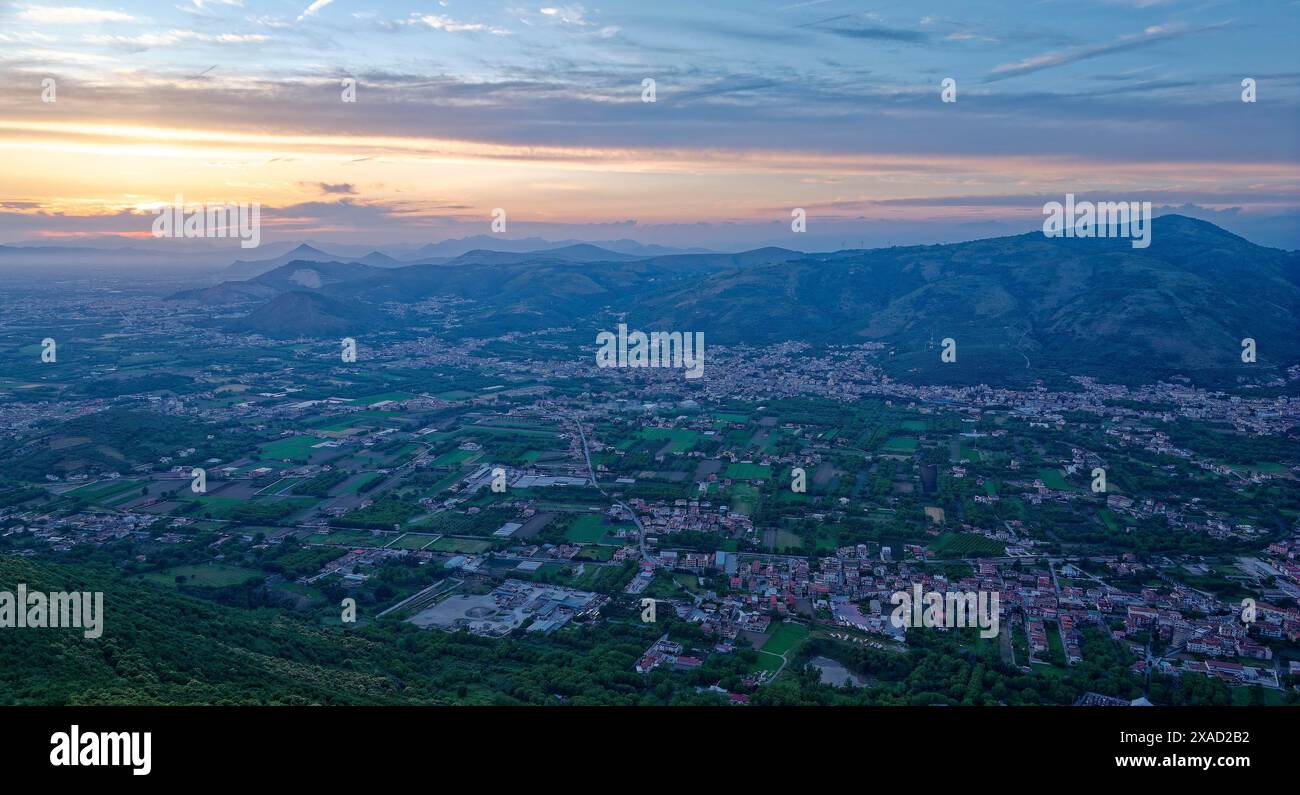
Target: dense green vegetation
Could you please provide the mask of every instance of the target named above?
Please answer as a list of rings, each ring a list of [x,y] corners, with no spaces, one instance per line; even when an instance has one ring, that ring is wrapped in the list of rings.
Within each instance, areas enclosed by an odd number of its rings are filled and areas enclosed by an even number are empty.
[[[547,639],[488,640],[469,635],[420,630],[403,622],[378,622],[350,630],[324,628],[272,609],[234,609],[181,595],[164,588],[127,582],[109,570],[34,563],[8,556],[0,559],[0,588],[13,590],[20,581],[38,590],[103,590],[105,603],[104,635],[98,639],[85,639],[77,629],[9,630],[0,633],[0,703],[79,704],[623,704],[718,703],[718,696],[697,694],[693,683],[737,676],[746,660],[720,661],[686,681],[663,674],[647,679],[633,670],[634,662],[663,628],[647,628],[636,622],[611,621],[591,628],[574,627]]]

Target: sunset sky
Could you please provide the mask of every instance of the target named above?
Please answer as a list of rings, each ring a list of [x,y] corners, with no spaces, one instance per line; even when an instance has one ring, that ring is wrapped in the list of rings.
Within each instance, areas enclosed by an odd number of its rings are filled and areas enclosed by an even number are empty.
[[[1262,243],[1300,248],[1300,3],[1288,1],[1141,0],[866,2],[851,0],[674,0],[557,4],[508,0],[393,2],[342,0],[182,0],[143,2],[72,1],[76,6],[0,2],[0,242],[78,242],[109,234],[149,238],[153,207],[181,193],[188,201],[261,202],[264,239],[419,243],[488,232],[492,208],[507,209],[510,237],[609,239],[727,248],[775,243],[799,247],[789,228],[791,207],[808,212],[807,247],[955,240],[1040,227],[1043,204],[1070,192],[1095,199],[1140,200],[1204,217]],[[1257,80],[1258,102],[1241,102],[1241,80]],[[956,80],[958,102],[940,102],[940,82]],[[341,101],[343,79],[357,80],[355,104]],[[42,79],[55,79],[56,102],[42,102]],[[644,79],[656,80],[657,102],[642,102]]]

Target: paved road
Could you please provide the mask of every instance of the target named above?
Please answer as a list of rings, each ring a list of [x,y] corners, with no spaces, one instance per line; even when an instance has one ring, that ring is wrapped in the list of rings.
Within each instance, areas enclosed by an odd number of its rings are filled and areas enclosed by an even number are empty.
[[[1061,642],[1063,651],[1066,655],[1066,661],[1068,667],[1068,647],[1063,624],[1058,614],[1057,622],[1058,636]],[[1055,595],[1058,597],[1058,605],[1061,592],[1057,575],[1054,567],[1055,563],[1049,558],[1048,563]]]
[[[608,498],[613,499],[598,482],[591,459],[587,440],[581,420],[576,416],[572,418],[579,431],[586,463],[592,483],[602,494]],[[613,500],[614,504],[618,505],[632,519],[638,530],[639,549],[642,560],[654,562],[645,545],[645,529],[639,518],[629,505],[621,501]]]

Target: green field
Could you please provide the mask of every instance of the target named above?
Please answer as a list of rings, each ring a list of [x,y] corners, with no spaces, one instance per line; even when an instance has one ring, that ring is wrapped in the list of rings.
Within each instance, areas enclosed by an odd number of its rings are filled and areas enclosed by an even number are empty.
[[[803,538],[799,535],[786,530],[778,530],[776,534],[775,546],[778,550],[802,547],[803,543]]]
[[[582,550],[572,559],[576,561],[593,561],[602,562],[610,560],[618,549],[614,546],[584,545]]]
[[[336,529],[328,534],[313,534],[304,539],[305,544],[321,544],[341,546],[381,547],[391,539],[392,533],[374,535],[368,530]]]
[[[485,540],[441,537],[428,548],[431,550],[461,554],[476,554],[484,552],[492,547],[491,542]]]
[[[429,490],[428,494],[438,494],[463,478],[465,475],[464,471],[457,470],[450,473],[435,483]]]
[[[747,483],[736,483],[731,490],[732,500],[731,511],[751,517],[758,502],[759,492],[757,488]]]
[[[405,533],[387,545],[389,548],[408,549],[418,550],[423,548],[440,537],[432,534]]]
[[[914,453],[918,446],[918,441],[915,437],[897,436],[889,439],[882,448],[882,452],[888,453],[905,454]]]
[[[278,521],[313,504],[315,499],[303,497],[276,497],[272,498],[258,497],[248,499],[201,495],[182,493],[177,499],[186,502],[197,502],[200,506],[193,515],[211,519],[226,520],[248,521],[261,523]]]
[[[367,406],[386,401],[404,401],[416,396],[410,393],[394,391],[376,394],[358,398],[356,402]]]
[[[1056,469],[1043,468],[1038,470],[1038,476],[1049,489],[1065,491],[1070,488],[1060,471]]]
[[[776,655],[760,651],[757,652],[758,656],[758,660],[751,671],[765,671],[773,673],[782,667],[783,663],[782,659]]]
[[[777,623],[772,625],[775,629],[769,628],[769,637],[762,647],[763,651],[771,654],[780,655],[789,651],[808,636],[809,630],[807,626],[799,623]]]
[[[565,533],[565,540],[571,543],[597,543],[608,534],[618,529],[615,525],[605,524],[603,515],[587,514],[582,514],[572,521]]]
[[[432,462],[436,466],[454,466],[462,464],[479,455],[479,451],[474,451],[457,449],[448,452],[441,455]]]
[[[1254,464],[1230,464],[1231,469],[1237,472],[1252,474],[1284,474],[1288,471],[1286,466],[1282,464],[1274,462],[1258,462]]]
[[[724,472],[724,477],[732,479],[753,480],[765,480],[770,478],[772,469],[768,466],[749,463],[732,463],[727,466]]]
[[[558,433],[552,431],[519,427],[503,427],[492,425],[471,425],[462,429],[461,433],[466,435],[485,434],[496,436],[519,436],[552,439],[558,439]]]
[[[309,426],[311,429],[316,431],[338,433],[362,425],[357,415],[353,414],[342,418],[332,418],[318,423],[314,423]]]
[[[275,460],[307,460],[313,452],[313,446],[326,440],[314,436],[300,435],[277,440],[261,445],[259,457],[262,461]]]
[[[486,536],[497,530],[503,523],[514,520],[517,512],[512,509],[490,508],[475,514],[463,513],[456,511],[443,511],[417,519],[411,524],[411,528],[427,532],[450,535],[463,535]]]
[[[667,453],[688,452],[698,440],[700,434],[696,431],[688,429],[650,427],[641,429],[638,434],[643,439],[649,441],[672,441]]]
[[[359,477],[353,479],[353,481],[345,487],[344,492],[354,494],[358,493],[362,487],[376,480],[381,479],[386,476],[379,473],[366,473]]]
[[[99,502],[115,496],[123,494],[129,491],[139,491],[144,485],[144,481],[132,480],[115,480],[106,484],[102,482],[90,484],[75,489],[67,494],[94,502]]]
[[[905,420],[900,425],[900,429],[911,432],[925,432],[928,428],[928,422],[921,420]]]
[[[289,477],[291,478],[282,478],[269,485],[258,493],[261,494],[274,496],[287,495],[293,487],[305,480],[304,478]]]

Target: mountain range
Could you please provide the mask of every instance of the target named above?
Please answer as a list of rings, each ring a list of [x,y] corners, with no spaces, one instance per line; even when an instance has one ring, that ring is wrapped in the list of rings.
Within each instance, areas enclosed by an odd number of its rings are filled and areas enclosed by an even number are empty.
[[[229,279],[249,279],[293,261],[330,261],[359,262],[377,267],[401,267],[409,264],[445,262],[476,251],[519,254],[593,246],[591,242],[571,239],[553,241],[540,238],[512,239],[486,235],[476,235],[421,245],[396,244],[379,247],[335,242],[264,242],[254,250],[245,251],[236,238],[148,238],[142,239],[105,236],[86,238],[85,244],[63,245],[32,241],[0,246],[0,270],[6,273],[29,273],[48,274],[52,268],[71,272],[108,270],[133,272],[166,271],[202,272],[220,268],[220,275]],[[599,242],[600,250],[635,257],[708,253],[707,249],[648,245],[627,239]],[[238,255],[259,254],[259,259],[240,258],[231,264],[232,251]]]
[[[1300,254],[1259,246],[1207,222],[1173,214],[1154,219],[1150,248],[1133,249],[1127,239],[1051,238],[1035,233],[950,244],[810,254],[774,248],[731,254],[677,254],[639,257],[584,244],[530,252],[471,250],[456,257],[400,266],[291,259],[261,276],[176,295],[213,304],[275,300],[290,292],[335,300],[300,318],[285,314],[276,320],[277,335],[308,336],[333,327],[319,316],[339,313],[341,324],[384,303],[448,296],[473,302],[461,330],[469,335],[558,326],[591,327],[592,335],[619,319],[644,330],[703,331],[713,343],[764,343],[795,339],[822,346],[878,341],[888,344],[899,368],[928,372],[939,359],[935,346],[946,337],[957,341],[959,366],[944,374],[1025,376],[1047,370],[1082,374],[1134,367],[1146,374],[1238,368],[1243,338],[1255,338],[1261,363],[1279,364],[1300,361]]]

